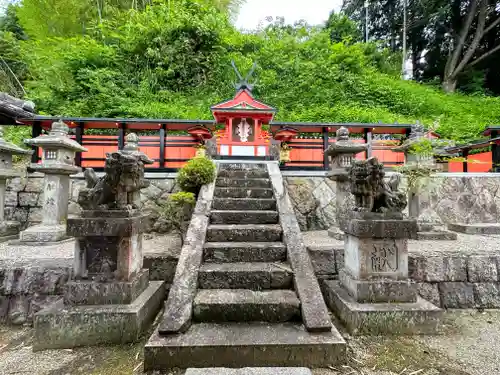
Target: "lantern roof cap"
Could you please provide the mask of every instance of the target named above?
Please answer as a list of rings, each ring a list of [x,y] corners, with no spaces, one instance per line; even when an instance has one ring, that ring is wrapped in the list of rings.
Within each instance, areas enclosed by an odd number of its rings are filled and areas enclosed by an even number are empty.
[[[326,151],[327,155],[334,157],[343,154],[347,154],[354,155],[366,150],[368,146],[367,144],[362,144],[354,142],[349,138],[349,131],[346,127],[342,126],[336,131],[336,137],[337,139],[335,143],[329,145]]]

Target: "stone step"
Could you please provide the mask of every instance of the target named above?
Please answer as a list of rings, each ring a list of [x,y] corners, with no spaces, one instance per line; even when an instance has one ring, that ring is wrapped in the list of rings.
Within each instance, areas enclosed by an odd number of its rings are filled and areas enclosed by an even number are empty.
[[[230,198],[273,198],[273,190],[269,188],[255,188],[233,187],[216,187],[214,194],[215,197]]]
[[[198,274],[198,287],[201,289],[246,289],[255,290],[278,289],[288,289],[293,287],[293,272],[287,263],[270,263],[264,262],[248,263],[242,262],[240,263],[204,263],[200,268]]]
[[[212,209],[217,210],[276,210],[276,199],[252,198],[220,198],[214,197]]]
[[[282,229],[280,225],[276,224],[244,224],[240,225],[234,224],[213,224],[208,226],[206,237],[208,242],[229,242],[233,241],[242,242],[274,242],[281,241],[282,233]]]
[[[220,163],[220,170],[266,170],[267,172],[267,168],[266,164],[258,163]]]
[[[302,367],[260,367],[250,368],[246,368],[240,368],[236,369],[226,368],[191,368],[187,369],[185,375],[313,375],[310,369]]]
[[[227,178],[236,178],[240,179],[245,178],[269,178],[268,171],[263,169],[243,169],[239,170],[231,169],[223,169],[218,171],[218,177]]]
[[[300,302],[295,292],[290,290],[257,291],[246,289],[206,289],[204,290],[199,290],[195,299],[193,307],[193,314],[195,321],[202,322],[248,322],[252,321],[273,322],[286,322],[300,319]]]
[[[346,363],[346,343],[335,328],[330,332],[310,333],[299,323],[270,323],[247,322],[243,323],[205,323],[193,324],[186,333],[174,335],[160,336],[157,329],[153,334],[144,348],[144,361],[145,371],[166,370],[175,368],[204,367],[227,367],[232,368],[253,367],[304,366],[315,368],[323,368],[340,365]]]
[[[239,187],[243,188],[247,187],[258,188],[271,188],[271,181],[267,178],[240,179],[232,178],[217,178],[216,183],[216,187]]]
[[[244,211],[232,210],[212,210],[211,213],[211,223],[216,224],[277,224],[279,221],[279,216],[277,211],[263,210],[248,210]]]
[[[204,262],[221,263],[244,262],[270,262],[285,261],[287,256],[286,252],[286,248],[284,244],[280,242],[211,242],[205,243],[204,252]]]

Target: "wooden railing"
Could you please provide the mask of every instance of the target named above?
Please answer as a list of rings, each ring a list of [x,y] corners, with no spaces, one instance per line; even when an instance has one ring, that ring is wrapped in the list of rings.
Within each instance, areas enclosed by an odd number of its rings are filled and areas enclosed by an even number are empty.
[[[186,133],[188,129],[196,125],[201,125],[215,131],[216,124],[212,121],[202,120],[119,119],[78,118],[61,118],[71,129],[71,137],[89,150],[76,156],[75,162],[78,166],[99,169],[103,167],[106,153],[123,148],[125,141],[125,135],[129,132],[137,132],[140,137],[140,149],[156,162],[146,167],[148,171],[163,172],[175,171],[195,155],[196,140]],[[324,152],[330,144],[335,143],[335,131],[342,126],[349,128],[353,141],[368,144],[367,152],[357,155],[361,159],[376,155],[387,167],[404,163],[404,154],[389,151],[400,139],[409,134],[411,128],[409,124],[315,123],[272,122],[269,126],[272,134],[282,128],[291,126],[300,132],[300,136],[290,142],[291,149],[291,162],[280,165],[283,170],[329,170],[329,161]],[[59,117],[37,116],[33,119],[20,120],[25,125],[32,126],[32,135],[35,137],[42,134],[42,129],[48,130],[53,122],[59,120]],[[31,160],[36,163],[40,160],[40,152],[36,149]]]

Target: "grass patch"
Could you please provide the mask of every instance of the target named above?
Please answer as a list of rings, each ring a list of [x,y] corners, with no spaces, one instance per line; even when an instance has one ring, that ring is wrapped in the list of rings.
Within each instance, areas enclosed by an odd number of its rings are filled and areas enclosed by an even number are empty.
[[[399,374],[405,370],[409,372],[421,370],[438,370],[441,374],[452,375],[470,375],[470,373],[465,371],[457,364],[453,363],[448,357],[437,351],[428,348],[411,337],[372,337],[368,338],[363,338],[359,344],[360,347],[365,349],[367,354],[365,359],[363,365],[369,368],[392,371]]]

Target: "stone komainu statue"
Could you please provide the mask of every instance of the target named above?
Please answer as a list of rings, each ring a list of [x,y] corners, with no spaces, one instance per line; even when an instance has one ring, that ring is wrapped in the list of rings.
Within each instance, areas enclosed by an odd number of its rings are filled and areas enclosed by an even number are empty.
[[[406,195],[398,190],[401,178],[399,174],[392,175],[388,182],[384,181],[385,173],[382,165],[375,156],[366,160],[354,160],[349,172],[351,192],[355,197],[355,210],[359,211],[378,212],[400,212],[406,207],[407,203]]]
[[[144,164],[149,162],[139,153],[129,153],[121,151],[106,154],[105,169],[105,175],[99,179],[94,170],[90,168],[85,170],[84,176],[88,186],[79,192],[78,202],[84,210],[106,209],[136,209],[140,208],[140,190],[148,186],[150,182],[144,179]]]

